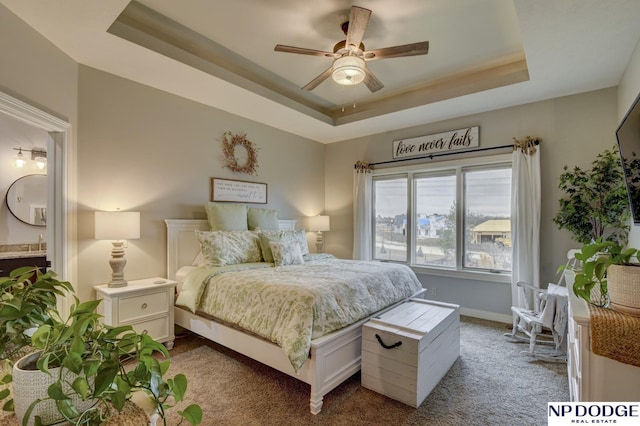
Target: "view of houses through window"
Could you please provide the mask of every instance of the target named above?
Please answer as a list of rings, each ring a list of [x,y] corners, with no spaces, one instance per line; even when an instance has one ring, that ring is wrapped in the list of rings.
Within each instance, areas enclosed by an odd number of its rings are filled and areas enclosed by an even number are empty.
[[[406,262],[418,266],[457,269],[474,269],[506,272],[511,270],[511,228],[510,215],[511,193],[511,164],[494,164],[489,166],[459,167],[446,170],[413,172],[394,175],[374,176],[373,195],[374,202],[375,234],[373,252],[373,259]],[[413,221],[413,227],[408,226],[408,217]]]

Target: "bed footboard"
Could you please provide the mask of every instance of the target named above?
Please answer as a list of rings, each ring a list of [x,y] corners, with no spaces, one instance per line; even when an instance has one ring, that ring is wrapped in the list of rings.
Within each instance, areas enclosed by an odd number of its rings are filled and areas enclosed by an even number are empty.
[[[279,346],[254,336],[242,332],[238,330],[197,315],[176,305],[175,309],[175,323],[193,332],[251,358],[306,383],[311,386],[310,401],[310,413],[315,414],[320,413],[323,403],[323,397],[329,392],[355,373],[359,371],[361,362],[361,331],[364,320],[345,329],[312,342],[310,357],[297,374],[294,370],[285,354]]]
[[[360,370],[361,358],[362,326],[371,318],[395,307],[405,301],[401,301],[347,327],[312,341],[309,359],[303,365],[297,374],[283,350],[275,344],[204,317],[199,316],[178,306],[174,307],[176,324],[204,337],[304,382],[310,385],[310,412],[315,415],[321,411],[325,395]],[[411,297],[422,297],[424,289]]]

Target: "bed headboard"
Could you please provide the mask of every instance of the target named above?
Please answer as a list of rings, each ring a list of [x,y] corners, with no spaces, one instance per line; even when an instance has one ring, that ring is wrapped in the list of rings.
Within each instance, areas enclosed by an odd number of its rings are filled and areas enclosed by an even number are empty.
[[[209,222],[205,219],[166,219],[165,222],[167,226],[167,278],[172,280],[176,278],[176,273],[180,267],[192,264],[200,249],[200,246],[195,234],[195,230],[209,230]],[[295,230],[297,220],[279,220],[279,226],[281,230]]]

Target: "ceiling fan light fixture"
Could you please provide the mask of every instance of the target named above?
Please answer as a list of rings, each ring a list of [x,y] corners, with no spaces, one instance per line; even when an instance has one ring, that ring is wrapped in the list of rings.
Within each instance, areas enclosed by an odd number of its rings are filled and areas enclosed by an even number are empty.
[[[343,57],[336,59],[333,64],[332,78],[336,83],[344,85],[356,85],[363,81],[365,77],[365,62],[362,58],[355,56],[343,56]]]

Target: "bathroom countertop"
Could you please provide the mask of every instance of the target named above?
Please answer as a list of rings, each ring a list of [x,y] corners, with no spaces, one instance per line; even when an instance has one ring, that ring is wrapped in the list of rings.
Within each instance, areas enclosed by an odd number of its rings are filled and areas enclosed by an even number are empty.
[[[46,257],[46,251],[31,251],[9,252],[0,252],[0,259],[12,259],[19,258],[42,257]]]

